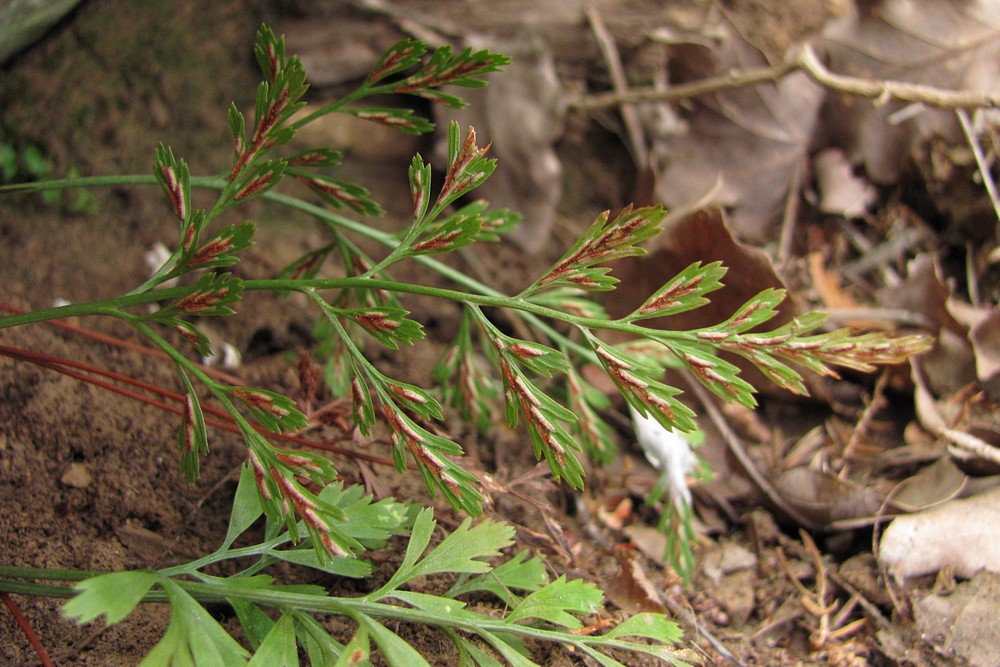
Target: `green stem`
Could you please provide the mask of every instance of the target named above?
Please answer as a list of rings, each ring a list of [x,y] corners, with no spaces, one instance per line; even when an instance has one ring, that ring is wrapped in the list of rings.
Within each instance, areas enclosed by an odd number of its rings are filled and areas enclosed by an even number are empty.
[[[250,589],[223,581],[201,582],[171,579],[202,604],[238,599],[273,608],[292,608],[302,612],[351,615],[362,614],[375,619],[402,622],[461,631],[473,634],[481,632],[512,635],[547,642],[616,648],[628,651],[635,650],[635,646],[623,640],[577,636],[567,632],[507,622],[479,614],[473,616],[440,614],[361,598],[343,598],[302,594],[262,589]],[[71,598],[77,593],[72,587],[19,581],[0,578],[0,591],[56,598]],[[169,601],[162,590],[152,590],[142,599],[144,603]],[[80,572],[81,576],[73,580],[83,580],[99,573]],[[0,577],[4,570],[27,570],[27,568],[0,568]],[[50,572],[43,572],[40,578],[53,579]]]
[[[297,279],[293,280],[273,279],[244,281],[244,291],[303,291],[315,300],[315,290],[341,289],[370,289],[415,294],[477,306],[516,310],[538,316],[565,322],[584,329],[613,330],[647,338],[650,331],[646,328],[623,320],[611,320],[578,316],[528,301],[506,296],[475,294],[450,289],[362,277],[345,277],[328,279]],[[680,335],[686,332],[672,332]]]
[[[193,561],[160,570],[160,575],[173,577],[186,574],[197,577],[198,571],[212,564],[226,560],[248,557],[265,556],[269,550],[292,541],[289,535],[285,533],[278,537],[266,542],[252,546],[234,549],[223,549]]]
[[[397,291],[431,295],[458,301],[521,311],[529,323],[552,340],[560,342],[585,358],[595,360],[593,350],[570,339],[547,323],[541,318],[551,318],[568,322],[574,325],[599,329],[610,329],[643,336],[643,328],[628,323],[589,318],[582,318],[524,301],[518,301],[429,256],[417,255],[414,260],[457,284],[470,292],[463,292],[426,287],[386,281],[371,281],[363,285],[334,284],[335,278],[324,285],[315,285],[310,281],[293,281],[300,287],[314,287],[318,289],[331,289],[351,287],[382,287]],[[325,224],[363,236],[391,248],[399,247],[399,239],[394,235],[338,214],[298,198],[272,191],[261,194],[262,198],[315,217]],[[135,185],[155,185],[158,181],[151,175],[127,175],[91,177],[40,182],[0,188],[0,192],[6,189],[42,190],[75,187],[89,187]],[[79,311],[59,311],[60,315],[51,315],[52,309],[37,311],[31,322],[81,315],[102,314],[88,309],[88,304],[78,304]],[[230,185],[225,179],[217,177],[191,177],[192,187],[224,191]],[[130,296],[136,300],[131,305],[178,297],[181,293],[163,289]],[[290,281],[247,281],[259,286],[250,289],[299,289]],[[0,328],[30,322],[20,319],[1,318]],[[115,298],[103,302],[91,302],[123,307]],[[266,288],[260,286],[268,283],[276,285]],[[364,277],[353,280],[369,280]]]
[[[341,98],[316,110],[288,125],[291,129],[296,130],[322,116],[341,111],[357,100],[376,95],[389,94],[400,85],[400,82],[372,86],[366,80],[358,88]]]
[[[133,175],[114,175],[79,177],[67,179],[57,179],[5,185],[0,185],[0,193],[13,192],[37,192],[77,188],[108,187],[115,187],[135,185],[154,185],[158,183],[152,174],[135,174]]]
[[[124,309],[149,303],[180,298],[190,293],[190,289],[185,287],[175,287],[138,294],[132,294],[114,297],[107,299],[54,307],[0,317],[0,329],[65,318],[102,315],[125,319],[134,319]]]
[[[15,579],[34,580],[41,579],[55,581],[71,581],[76,582],[99,575],[104,573],[97,571],[92,571],[65,569],[56,569],[10,566],[0,566],[0,581],[7,579]]]

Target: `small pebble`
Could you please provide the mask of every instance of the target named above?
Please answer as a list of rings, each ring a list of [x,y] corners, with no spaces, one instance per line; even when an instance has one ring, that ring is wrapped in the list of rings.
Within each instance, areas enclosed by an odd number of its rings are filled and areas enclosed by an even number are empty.
[[[86,465],[75,462],[70,464],[63,473],[59,481],[64,485],[80,489],[86,488],[90,486],[93,480],[92,475]]]

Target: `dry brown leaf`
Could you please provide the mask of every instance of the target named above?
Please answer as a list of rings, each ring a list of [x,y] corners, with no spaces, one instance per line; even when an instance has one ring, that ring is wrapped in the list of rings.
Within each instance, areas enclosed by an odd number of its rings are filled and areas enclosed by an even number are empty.
[[[619,573],[605,583],[604,590],[610,600],[629,616],[643,612],[666,613],[666,609],[660,598],[660,593],[649,578],[632,547],[620,546],[615,549],[614,553],[620,564]]]
[[[827,55],[830,69],[838,73],[878,80],[902,81],[958,90],[994,92],[1000,87],[1000,70],[995,66],[1000,54],[1000,2],[996,0],[968,0],[945,2],[938,0],[887,0],[864,4],[868,7],[855,15],[833,22],[827,26],[817,47]],[[830,95],[825,106],[820,131],[824,141],[843,147],[852,163],[863,163],[870,178],[879,183],[894,183],[904,162],[917,142],[937,134],[963,142],[954,114],[948,111],[912,108],[916,113],[905,120],[892,120],[906,105],[895,101],[880,105],[847,96]]]
[[[1000,523],[996,520],[1000,510],[1000,487],[967,498],[949,501],[929,510],[896,518],[883,533],[878,552],[879,563],[898,581],[933,573],[950,566],[956,575],[967,578],[984,569],[1000,573]]]
[[[648,247],[648,254],[639,258],[629,258],[614,264],[613,272],[629,290],[620,289],[605,305],[612,318],[624,316],[639,306],[647,297],[695,260],[705,263],[720,261],[729,269],[723,281],[725,288],[709,295],[710,303],[700,308],[665,318],[661,325],[673,329],[694,329],[714,325],[724,321],[746,302],[763,290],[771,288],[786,289],[769,256],[760,249],[738,241],[731,232],[728,217],[717,207],[698,211],[671,225]],[[764,378],[750,363],[738,358],[733,358],[744,378],[763,393],[791,398],[791,394],[776,387]],[[803,310],[794,294],[790,294],[781,306],[775,319],[763,326],[767,329],[775,328],[790,321]],[[805,384],[813,396],[823,397],[827,392],[822,380],[811,374],[804,374]],[[661,321],[650,319],[649,326],[657,326]]]
[[[954,498],[961,494],[966,485],[968,478],[949,458],[943,457],[936,461],[900,483],[897,487],[898,492],[891,494],[893,504],[908,512],[920,511]]]
[[[599,506],[597,512],[597,517],[604,525],[613,530],[618,531],[622,529],[632,512],[633,506],[631,499],[627,497],[622,497],[616,502],[613,498]]]
[[[824,307],[834,309],[858,308],[858,303],[841,288],[839,273],[826,270],[823,253],[819,252],[813,252],[808,255],[808,262],[809,272],[814,288],[819,295]]]
[[[1000,397],[1000,310],[994,307],[988,308],[976,308],[952,298],[947,304],[949,312],[959,321],[969,327],[969,338],[975,358],[977,378],[995,399]]]
[[[666,566],[664,555],[666,551],[666,536],[654,527],[643,524],[632,524],[624,528],[623,532],[637,549],[645,556],[662,567]]]
[[[832,521],[838,521],[858,519],[874,516],[882,505],[883,500],[879,492],[873,487],[864,487],[848,483],[832,475],[804,467],[799,467],[782,472],[774,483],[785,502],[818,525],[826,525]]]
[[[687,126],[684,132],[658,136],[651,130],[652,156],[658,173],[656,194],[668,207],[680,207],[698,199],[721,180],[715,199],[709,203],[731,208],[733,229],[741,239],[762,243],[774,239],[776,223],[796,174],[801,167],[815,125],[824,91],[803,73],[794,73],[775,83],[737,88],[689,101],[690,111],[682,114]],[[714,48],[701,44],[682,44],[674,47],[671,60],[672,67],[681,73],[680,82],[768,64],[760,52],[729,30]]]
[[[1000,575],[990,572],[982,572],[970,581],[959,584],[954,590],[942,595],[933,594],[919,598],[914,607],[914,618],[917,627],[925,638],[935,643],[937,650],[945,655],[952,656],[971,667],[991,667],[1000,664],[1000,624],[996,623],[998,606],[1000,602]]]
[[[564,98],[551,53],[546,45],[536,38],[523,37],[504,41],[478,41],[470,45],[475,49],[486,48],[512,57],[512,63],[504,68],[503,75],[491,77],[487,87],[455,90],[469,103],[464,109],[437,108],[438,127],[444,131],[452,119],[464,126],[474,126],[482,140],[491,142],[491,156],[497,159],[500,166],[483,186],[476,190],[476,196],[487,199],[493,207],[513,209],[524,215],[521,224],[507,235],[529,253],[540,251],[548,240],[561,193],[562,166],[553,146],[562,133],[565,110]],[[439,133],[436,156],[443,164],[447,148],[447,131]]]
[[[823,150],[816,154],[812,161],[819,198],[818,205],[819,212],[851,218],[861,217],[877,199],[877,193],[874,187],[865,180],[855,175],[842,150],[832,148]]]
[[[877,291],[876,300],[887,308],[895,308],[921,314],[925,320],[938,328],[930,333],[938,338],[933,350],[920,357],[921,366],[931,388],[940,395],[954,391],[975,380],[975,362],[971,346],[967,337],[967,328],[954,318],[948,308],[950,294],[941,277],[941,272],[934,257],[928,254],[922,254],[910,261],[907,267],[907,274],[902,284]]]

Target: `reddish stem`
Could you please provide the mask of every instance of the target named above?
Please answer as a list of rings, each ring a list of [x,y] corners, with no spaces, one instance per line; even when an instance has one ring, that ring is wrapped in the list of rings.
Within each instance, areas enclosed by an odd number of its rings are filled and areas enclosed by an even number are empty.
[[[0,355],[35,364],[127,397],[175,414],[183,414],[184,396],[140,380],[85,364],[23,349],[0,345]],[[258,425],[251,425],[260,433],[269,438],[275,438],[307,447],[337,453],[352,458],[389,466],[395,465],[390,459],[348,449],[326,442],[318,442],[290,434],[271,432]],[[240,433],[240,429],[226,412],[210,406],[203,406],[203,410],[214,417],[206,417],[206,424],[234,433]],[[156,394],[174,401],[177,405],[155,399],[132,390],[87,375],[87,373],[108,378]]]
[[[22,632],[38,655],[42,663],[46,667],[55,667],[55,663],[49,656],[45,648],[37,635],[21,611],[19,607],[11,595],[7,593],[0,593],[0,598]]]
[[[59,320],[48,320],[45,324],[100,342],[123,349],[134,351],[149,357],[170,360],[169,356],[161,350],[81,327]],[[203,367],[203,371],[216,379],[235,385],[241,385],[242,381],[234,376],[213,368]],[[0,302],[0,311],[16,314],[25,314],[26,310]]]

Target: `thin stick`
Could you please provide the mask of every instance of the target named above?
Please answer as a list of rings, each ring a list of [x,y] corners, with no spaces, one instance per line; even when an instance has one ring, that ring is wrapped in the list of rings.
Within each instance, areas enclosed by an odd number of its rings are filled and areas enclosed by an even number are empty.
[[[794,234],[798,219],[799,205],[799,195],[803,173],[803,164],[801,159],[794,170],[786,199],[783,215],[777,258],[778,266],[786,266],[791,259]]]
[[[149,357],[170,360],[169,356],[161,350],[82,327],[74,325],[62,320],[49,320],[44,323],[50,326],[68,331],[80,336],[123,349],[134,351]],[[219,380],[235,385],[241,385],[243,381],[232,375],[209,366],[201,365],[201,369],[207,374]],[[5,303],[0,303],[0,311],[15,314],[23,314],[27,311]]]
[[[816,523],[806,517],[786,502],[776,488],[765,478],[747,452],[741,440],[731,428],[716,405],[710,394],[688,373],[686,379],[689,386],[700,402],[732,452],[751,479],[770,500],[783,512],[801,526],[814,530],[819,528]]]
[[[182,395],[133,378],[85,364],[8,346],[0,346],[0,355],[35,364],[152,406],[165,411],[180,415],[185,414],[181,406],[186,398]],[[291,434],[271,432],[258,425],[251,425],[260,433],[266,437],[295,443],[305,447],[327,451],[352,458],[388,466],[395,465],[390,459],[345,448],[326,442],[318,442]],[[206,417],[206,424],[233,433],[241,433],[229,414],[211,406],[203,406],[203,410],[212,416]],[[130,386],[157,394],[164,398],[175,401],[178,405],[158,400],[118,385],[92,377],[87,373],[115,380]]]
[[[1000,108],[1000,94],[984,94],[968,91],[949,90],[898,81],[865,79],[833,73],[820,62],[814,50],[807,44],[792,53],[791,58],[776,66],[732,71],[726,74],[674,86],[666,90],[651,88],[634,88],[627,91],[585,95],[569,101],[570,106],[585,110],[591,110],[616,106],[627,103],[656,102],[670,102],[709,94],[725,90],[765,83],[773,83],[796,71],[803,71],[819,84],[838,92],[876,99],[876,104],[882,104],[893,98],[907,102],[921,103],[938,108],[955,109]]]
[[[982,180],[996,215],[1000,224],[1000,198],[988,164],[979,142],[977,134],[973,130],[972,125],[967,113],[964,109],[957,109],[956,114],[974,155]],[[996,233],[1000,238],[1000,225]]]
[[[673,613],[707,641],[712,647],[717,652],[726,660],[739,667],[746,667],[746,663],[740,660],[730,651],[712,634],[700,624],[696,616],[685,607],[657,588],[660,601]]]
[[[888,372],[883,371],[877,380],[870,399],[855,427],[847,443],[841,456],[844,463],[839,475],[840,479],[846,479],[849,471],[851,461],[855,456],[861,442],[862,437],[866,434],[875,416],[887,403],[884,393],[885,388],[889,376]]]
[[[55,667],[55,663],[49,656],[44,646],[15,601],[9,593],[0,593],[0,599],[14,619],[16,623],[31,645],[39,657],[42,663],[46,667]]]
[[[911,375],[915,386],[915,403],[918,419],[922,426],[935,435],[948,441],[959,450],[949,449],[955,457],[974,455],[984,460],[1000,464],[1000,448],[994,446],[973,434],[950,427],[935,405],[933,396],[928,388],[920,370],[919,361],[912,357],[911,362],[912,371]]]
[[[587,7],[586,15],[603,56],[611,78],[614,91],[619,94],[628,95],[628,86],[618,50],[613,37],[607,29],[599,12],[596,7]],[[641,170],[647,167],[649,162],[647,146],[640,120],[633,105],[624,102],[620,107],[620,111],[635,163],[637,168]]]

